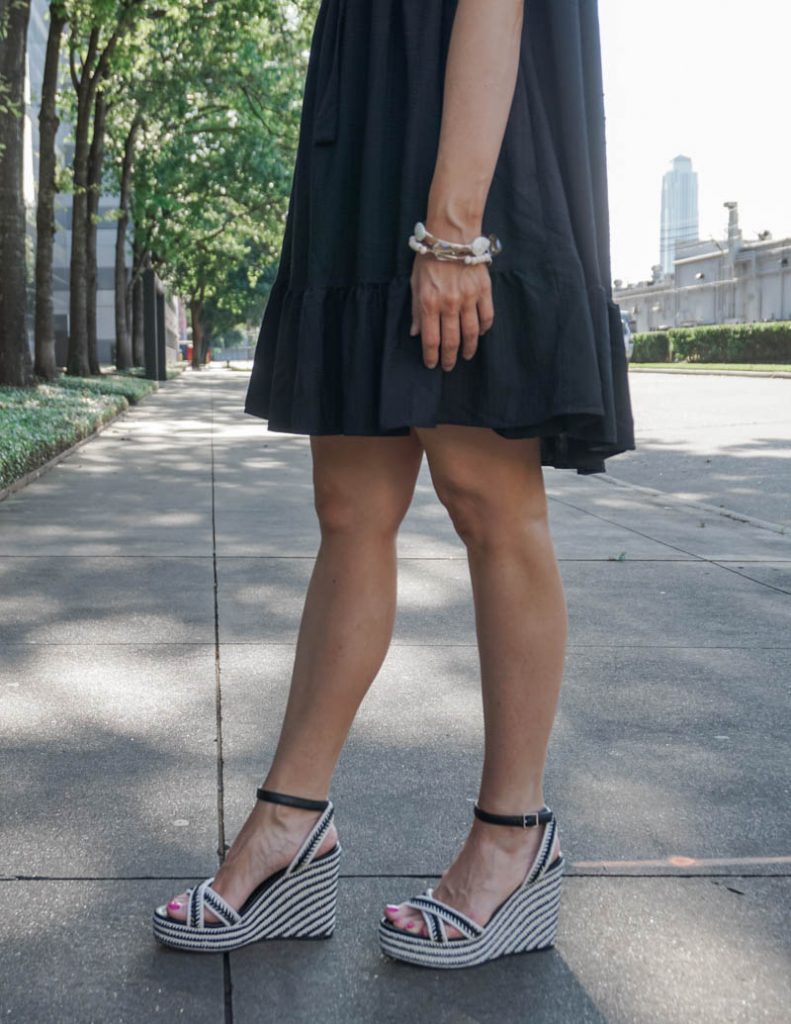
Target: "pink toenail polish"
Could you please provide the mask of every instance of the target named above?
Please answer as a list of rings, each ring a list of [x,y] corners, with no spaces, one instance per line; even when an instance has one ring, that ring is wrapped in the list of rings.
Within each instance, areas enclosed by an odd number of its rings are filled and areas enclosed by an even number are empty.
[[[392,912],[396,912],[400,909],[398,905],[388,905],[387,904],[386,909]]]
[[[409,922],[405,925],[408,929],[412,929],[414,927],[414,923],[413,922]]]
[[[168,909],[175,910],[180,909],[181,905],[178,901],[173,900],[168,903]]]

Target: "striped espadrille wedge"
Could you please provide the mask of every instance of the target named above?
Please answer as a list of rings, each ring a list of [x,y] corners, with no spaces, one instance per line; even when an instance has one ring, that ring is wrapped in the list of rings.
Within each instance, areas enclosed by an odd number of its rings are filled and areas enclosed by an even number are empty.
[[[476,966],[505,955],[551,948],[555,944],[564,860],[561,853],[549,864],[549,859],[557,829],[554,813],[547,807],[531,814],[515,816],[493,815],[476,807],[475,815],[488,823],[522,827],[546,826],[538,852],[521,885],[498,907],[484,926],[435,898],[431,888],[404,904],[421,912],[426,928],[426,936],[415,935],[393,924],[385,916],[380,920],[379,933],[381,950],[389,956],[416,965],[438,968],[460,968]],[[447,925],[459,930],[461,937],[448,938]]]
[[[288,867],[274,873],[255,889],[237,912],[211,886],[213,877],[188,890],[187,919],[181,922],[169,916],[165,905],[158,907],[153,914],[153,930],[157,941],[174,948],[200,952],[227,952],[264,939],[289,938],[330,938],[335,928],[337,890],[341,849],[339,843],[320,857],[315,856],[332,822],[334,811],[331,801],[314,801],[258,789],[257,798],[270,802],[323,812]],[[220,921],[210,923],[205,920],[205,911],[209,911]]]

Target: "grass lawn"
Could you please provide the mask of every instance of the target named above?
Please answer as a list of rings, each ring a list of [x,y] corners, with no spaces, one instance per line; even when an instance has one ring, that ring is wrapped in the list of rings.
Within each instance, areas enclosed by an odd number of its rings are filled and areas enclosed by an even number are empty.
[[[638,370],[642,368],[685,371],[712,370],[732,370],[752,372],[791,372],[791,364],[778,364],[762,363],[758,364],[738,363],[711,363],[678,361],[674,362],[631,363],[629,368]]]
[[[105,373],[101,376],[85,378],[65,376],[27,388],[0,386],[0,491],[80,440],[88,436],[115,415],[158,389],[158,383],[142,377],[141,371]]]

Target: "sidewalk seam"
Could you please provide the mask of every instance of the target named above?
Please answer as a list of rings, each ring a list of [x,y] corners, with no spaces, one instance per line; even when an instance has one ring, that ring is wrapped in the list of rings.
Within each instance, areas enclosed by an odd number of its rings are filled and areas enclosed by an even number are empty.
[[[221,654],[219,624],[219,594],[216,525],[215,451],[214,438],[215,433],[214,398],[214,387],[210,384],[209,393],[210,417],[210,473],[213,591],[214,617],[215,691],[216,737],[216,769],[218,832],[218,858],[221,865],[225,858],[224,787],[224,760],[223,756]],[[223,967],[223,999],[225,1024],[233,1024],[233,990],[230,957],[229,953],[224,952],[222,957]]]

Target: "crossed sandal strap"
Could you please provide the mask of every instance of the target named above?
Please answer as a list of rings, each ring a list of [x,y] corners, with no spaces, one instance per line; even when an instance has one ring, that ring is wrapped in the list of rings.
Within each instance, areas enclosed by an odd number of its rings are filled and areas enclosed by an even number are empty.
[[[433,889],[427,889],[425,894],[414,897],[404,904],[421,912],[424,918],[429,936],[433,941],[442,942],[450,941],[443,925],[448,924],[454,927],[468,939],[472,939],[481,935],[485,929],[481,925],[457,910],[450,907],[433,897]]]
[[[211,888],[213,877],[202,882],[197,886],[188,890],[187,919],[189,926],[200,930],[206,928],[205,915],[206,909],[210,910],[221,922],[227,926],[237,924],[241,919],[240,914],[229,905],[216,891]]]

